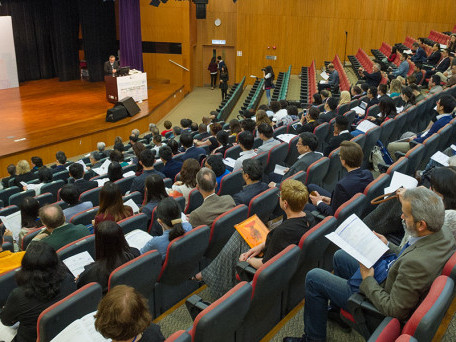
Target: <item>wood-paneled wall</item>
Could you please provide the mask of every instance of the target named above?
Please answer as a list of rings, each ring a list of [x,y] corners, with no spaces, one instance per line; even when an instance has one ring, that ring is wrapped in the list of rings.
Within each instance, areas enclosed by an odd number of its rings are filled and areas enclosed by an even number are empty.
[[[355,54],[359,46],[368,52],[373,48],[379,48],[383,40],[391,44],[404,41],[406,34],[413,37],[428,36],[430,30],[446,31],[451,30],[456,22],[456,1],[452,0],[274,0],[239,0],[235,3],[231,0],[209,0],[206,19],[194,21],[194,5],[187,1],[169,1],[157,8],[148,5],[147,1],[142,3],[141,9],[143,40],[166,41],[176,41],[188,43],[182,57],[185,66],[191,68],[191,75],[183,74],[191,85],[202,86],[209,61],[203,60],[203,47],[211,46],[211,39],[222,39],[237,51],[242,51],[242,56],[236,57],[235,68],[230,68],[231,80],[239,81],[243,76],[260,75],[262,66],[272,65],[276,71],[283,71],[292,63],[294,73],[298,73],[301,66],[310,64],[314,58],[320,67],[324,61],[332,59],[336,53],[344,60],[345,32],[348,31],[347,54]],[[149,68],[160,67],[159,74],[177,76],[170,65],[152,66],[155,62],[151,59]],[[266,55],[277,55],[277,61],[269,61],[265,59]],[[222,23],[218,28],[214,24],[215,18],[220,18]]]

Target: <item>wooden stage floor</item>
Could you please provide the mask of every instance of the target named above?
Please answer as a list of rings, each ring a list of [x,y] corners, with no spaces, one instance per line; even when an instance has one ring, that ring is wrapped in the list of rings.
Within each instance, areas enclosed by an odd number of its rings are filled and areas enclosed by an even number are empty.
[[[181,90],[182,86],[175,84],[166,84],[155,82],[149,82],[149,99],[140,104],[141,112],[132,118],[127,118],[115,123],[105,122],[106,111],[114,105],[106,101],[104,82],[94,82],[80,81],[60,82],[56,79],[25,82],[18,88],[0,90],[1,115],[0,136],[0,157],[39,147],[54,144],[58,142],[106,130],[118,126],[123,126],[150,115],[149,122],[156,122],[162,117],[154,117],[154,110]],[[109,145],[113,143],[110,141],[105,142]]]

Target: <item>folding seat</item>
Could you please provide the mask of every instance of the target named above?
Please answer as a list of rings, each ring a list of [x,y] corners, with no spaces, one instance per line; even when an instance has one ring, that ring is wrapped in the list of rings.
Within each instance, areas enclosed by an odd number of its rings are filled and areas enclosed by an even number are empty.
[[[59,180],[63,180],[65,183],[68,180],[69,176],[69,171],[67,170],[62,170],[64,171],[57,172],[53,174],[53,179],[54,181]]]
[[[324,145],[324,141],[325,142],[329,132],[329,123],[325,122],[316,127],[313,132],[316,136],[318,140],[318,144],[317,151],[322,152],[323,152]]]
[[[391,137],[394,131],[397,121],[393,120],[394,119],[390,119],[385,121],[380,125],[381,129],[381,132],[379,140],[385,145],[386,145],[391,141]]]
[[[96,235],[92,234],[85,237],[81,238],[66,245],[57,250],[57,253],[61,260],[64,260],[70,257],[83,252],[87,251],[95,261],[95,236]]]
[[[399,139],[402,134],[407,120],[406,113],[401,113],[394,118],[394,121],[396,121],[396,124],[392,133],[389,139],[390,141],[394,141]],[[384,143],[387,144],[387,142]]]
[[[158,279],[155,284],[154,295],[155,304],[154,308],[156,317],[167,310],[189,294],[197,289],[198,284],[189,279],[198,272],[198,265],[206,250],[209,242],[210,231],[207,226],[199,226],[170,242],[164,262]]]
[[[360,134],[360,135],[353,137],[350,141],[354,142],[358,144],[359,144],[362,149],[364,148],[364,146],[366,139],[366,135],[364,134]]]
[[[133,163],[133,164],[128,165],[123,167],[122,169],[124,174],[131,171],[136,171],[137,165]],[[155,168],[155,165],[154,166]]]
[[[366,200],[366,196],[361,193],[356,193],[351,199],[347,201],[338,208],[334,215],[337,220],[337,227],[346,219],[351,215],[355,214],[359,217],[361,217],[364,210]]]
[[[1,247],[3,251],[7,251],[14,252],[14,246],[12,242],[10,242],[4,241],[2,245],[1,246]]]
[[[320,222],[302,236],[299,243],[300,253],[296,271],[290,281],[284,296],[287,300],[284,304],[282,314],[285,315],[290,311],[304,298],[305,280],[307,272],[312,269],[320,266],[325,252],[331,242],[324,236],[336,230],[336,219],[330,215]]]
[[[296,120],[292,122],[287,125],[286,133],[291,133],[293,132],[292,127],[295,124],[299,122],[299,120]]]
[[[98,187],[86,191],[80,194],[79,199],[80,203],[81,202],[89,201],[92,202],[93,206],[98,206],[99,204],[99,192],[101,191],[102,187]]]
[[[343,115],[350,110],[350,103],[346,103],[344,104],[343,104],[339,106],[338,107],[337,111],[338,115]]]
[[[213,260],[231,237],[235,230],[234,225],[240,223],[248,218],[248,207],[244,205],[239,205],[234,208],[218,216],[213,222],[210,228],[210,232],[209,243],[208,247],[204,255],[205,259]]]
[[[393,174],[393,172],[397,171],[401,173],[406,174],[408,169],[408,160],[406,157],[402,157],[399,159],[389,167],[386,173],[392,176]]]
[[[242,170],[240,169],[238,170],[234,170],[230,173],[226,175],[221,179],[220,186],[218,193],[217,193],[219,196],[224,195],[233,195],[241,191],[244,184],[245,184],[243,179],[242,176]]]
[[[140,213],[124,219],[118,222],[118,223],[122,230],[124,234],[126,234],[136,229],[138,229],[142,230],[146,232],[148,227],[147,224],[148,224],[148,220],[147,215],[143,214],[145,213]]]
[[[329,125],[329,129],[328,134],[326,138],[324,144],[323,142],[323,147],[324,149],[327,145],[327,143],[334,135],[334,127],[336,118],[334,118],[330,120]]]
[[[363,147],[364,158],[363,159],[363,165],[366,169],[367,168],[369,163],[369,159],[370,153],[373,148],[376,144],[380,137],[382,128],[378,126],[370,129],[365,133],[366,139],[366,140]]]
[[[380,110],[379,105],[373,105],[367,109],[366,116],[378,117],[376,115],[380,113]]]
[[[86,285],[44,310],[38,318],[37,325],[37,342],[49,342],[63,330],[74,321],[83,317],[88,314],[97,310],[98,304],[102,297],[102,287],[97,283],[93,282]]]
[[[33,239],[44,227],[45,226],[38,228],[37,228],[27,233],[22,239],[21,245],[20,248],[24,252],[29,244]]]
[[[57,201],[57,196],[58,190],[66,183],[62,180],[55,180],[53,181],[45,184],[41,187],[40,192],[42,193],[46,193],[48,192],[52,194],[53,196],[53,202]]]
[[[398,319],[390,317],[386,317],[373,333],[368,340],[368,342],[383,342],[398,341],[397,338],[399,337],[401,329],[401,325]]]
[[[300,171],[296,173],[283,180],[280,184],[280,190],[284,181],[287,180],[291,179],[300,181],[300,182],[304,183],[306,178],[306,172],[304,171]]]
[[[255,149],[262,145],[263,141],[259,138],[257,136],[254,140],[254,144],[253,148]],[[255,131],[256,131],[255,129],[253,134],[254,134],[255,137]]]
[[[124,203],[131,199],[139,206],[143,205],[145,200],[145,195],[142,195],[139,191],[135,191],[131,193],[130,194],[123,196],[123,201]]]
[[[224,158],[231,158],[236,160],[239,156],[242,151],[240,145],[236,145],[227,149],[225,152]]]
[[[439,145],[437,148],[438,151],[442,151],[444,150],[452,144],[449,143],[452,138],[451,134],[453,131],[453,125],[449,124],[447,124],[438,131],[439,137]]]
[[[34,197],[39,203],[40,207],[41,207],[48,204],[54,203],[54,197],[51,193],[47,192],[48,193],[42,193],[39,195]]]
[[[16,280],[15,279],[15,275],[18,270],[21,268],[17,268],[0,274],[0,312],[3,307],[6,303],[8,297],[12,290],[14,290],[17,286]]]
[[[422,144],[417,144],[417,145],[408,151],[405,155],[405,156],[408,160],[408,165],[407,169],[406,174],[413,176],[414,176],[416,171],[417,171],[420,164],[423,159],[424,154],[425,150],[425,146]]]
[[[97,213],[99,209],[98,205],[97,207],[91,208],[84,211],[80,213],[73,215],[70,219],[69,217],[69,222],[76,225],[81,224],[87,226],[91,225],[93,220],[94,220]]]
[[[287,131],[287,126],[283,125],[285,126],[281,126],[275,129],[274,129],[273,133],[273,137],[276,138],[277,138],[278,135],[285,134]]]
[[[126,192],[130,190],[131,186],[132,183],[135,178],[135,176],[132,176],[124,178],[118,180],[113,183],[115,183],[119,186],[120,192],[123,194],[121,195],[125,195]]]
[[[182,195],[181,197],[178,197],[174,198],[179,205],[180,208],[183,213],[185,209],[185,199]]]
[[[282,293],[287,287],[296,270],[300,254],[300,249],[295,245],[290,245],[265,263],[257,270],[251,270],[255,272],[251,283],[253,288],[250,307],[240,327],[236,332],[236,341],[243,342],[258,341],[281,320]]]
[[[456,279],[456,251],[448,260],[445,265],[443,269],[441,274],[450,277],[454,282]]]
[[[151,314],[154,315],[154,299],[153,295],[154,289],[154,285],[158,278],[162,267],[162,258],[160,254],[156,249],[145,253],[138,257],[131,260],[112,271],[109,277],[108,284],[108,291],[118,285],[125,285],[133,287],[145,297],[149,302],[149,306]]]
[[[268,156],[265,167],[265,173],[268,174],[273,171],[276,165],[277,164],[281,164],[285,159],[287,155],[288,149],[288,144],[284,142],[275,146],[268,152]]]
[[[388,187],[390,183],[391,179],[390,175],[386,173],[382,173],[378,177],[368,184],[363,193],[365,196],[365,205],[363,213],[360,217],[363,218],[373,210],[375,209],[375,205],[372,205],[371,202],[373,199],[383,194],[384,194],[384,188]]]
[[[293,138],[290,141],[288,145],[288,150],[287,155],[284,161],[285,164],[289,166],[292,166],[297,160],[299,156],[299,153],[296,146],[299,139],[299,135],[298,135]]]
[[[9,197],[9,205],[15,205],[19,206],[22,200],[26,197],[34,197],[35,195],[35,191],[33,190],[28,190],[24,191],[17,193],[14,194]]]
[[[16,205],[11,205],[0,209],[0,216],[7,216],[11,214],[20,210],[18,206]]]
[[[168,337],[165,341],[166,342],[191,342],[192,340],[192,339],[188,332],[183,330],[179,330]]]
[[[245,281],[238,284],[230,290],[223,296],[211,304],[203,303],[201,298],[196,295],[192,296],[187,300],[186,304],[192,318],[197,314],[194,320],[193,326],[189,330],[193,342],[207,342],[211,341],[230,342],[235,342],[235,332],[241,323],[250,306],[252,291],[252,286]]]
[[[316,161],[310,165],[307,169],[306,174],[306,178],[304,182],[305,185],[311,184],[315,184],[321,186],[329,168],[330,162],[329,158],[325,157],[322,157],[322,158]]]
[[[203,198],[201,194],[197,189],[194,189],[190,191],[188,201],[187,199],[187,204],[184,211],[185,214],[188,215],[194,210],[200,206],[201,206],[203,202]]]
[[[264,169],[266,168],[269,154],[268,152],[262,152],[264,153],[260,153],[253,157],[252,159],[258,160],[260,162]]]
[[[274,210],[277,206],[279,198],[278,199],[279,189],[275,188],[270,188],[259,194],[251,199],[249,205],[248,217],[252,216],[255,214],[264,222],[268,221],[270,215]]]

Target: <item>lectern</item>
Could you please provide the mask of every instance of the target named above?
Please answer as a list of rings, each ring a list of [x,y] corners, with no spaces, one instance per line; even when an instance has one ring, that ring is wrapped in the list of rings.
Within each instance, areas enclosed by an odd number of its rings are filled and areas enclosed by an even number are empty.
[[[126,76],[116,77],[109,76],[105,76],[106,96],[107,101],[113,103],[117,103],[121,99],[128,97],[132,97],[136,102],[148,99],[147,78],[147,73],[135,73]]]

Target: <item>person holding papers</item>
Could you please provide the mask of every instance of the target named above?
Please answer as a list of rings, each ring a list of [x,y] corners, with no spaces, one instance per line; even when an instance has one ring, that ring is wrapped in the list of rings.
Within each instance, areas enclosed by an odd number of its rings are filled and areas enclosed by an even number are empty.
[[[403,322],[408,319],[428,291],[433,281],[441,272],[443,267],[455,250],[455,242],[450,233],[441,229],[444,221],[444,206],[441,198],[430,190],[422,187],[405,190],[400,197],[402,208],[402,218],[405,223],[405,230],[411,236],[402,248],[388,242],[384,236],[376,234],[381,241],[370,240],[365,243],[387,244],[393,256],[377,275],[373,267],[367,268],[342,249],[334,254],[334,274],[318,268],[311,270],[306,276],[304,313],[305,333],[302,338],[286,337],[283,342],[316,341],[325,341],[328,315],[328,299],[334,311],[338,312],[339,308],[347,309],[347,303],[350,296],[357,291],[361,291],[383,315],[394,317]],[[359,275],[357,286],[352,286],[355,272]],[[376,271],[380,271],[380,267],[376,267]]]
[[[80,194],[88,190],[98,187],[98,183],[95,181],[89,181],[84,179],[84,166],[79,163],[74,163],[69,166],[69,175],[74,178],[74,184],[77,188]]]
[[[318,83],[318,90],[319,92],[324,89],[329,89],[333,90],[339,88],[339,76],[338,72],[335,68],[333,63],[329,63],[327,67],[328,68],[329,76],[328,80],[323,82]]]
[[[438,113],[434,120],[431,120],[428,125],[424,132],[416,134],[409,138],[405,141],[397,141],[389,143],[387,148],[394,161],[396,159],[395,152],[400,151],[398,152],[406,153],[410,148],[410,143],[422,143],[431,136],[447,124],[454,118],[453,111],[456,106],[456,99],[450,95],[442,94],[437,102],[436,109]],[[404,134],[409,134],[409,132],[405,132]]]
[[[108,280],[112,271],[123,264],[139,256],[140,254],[138,249],[129,246],[119,225],[112,221],[102,221],[97,227],[95,231],[95,262],[85,266],[85,269],[76,280],[78,289],[79,288],[91,282],[97,282],[103,287],[103,293],[106,293],[108,289]]]
[[[396,109],[395,102],[389,97],[387,96],[380,99],[379,105],[380,113],[376,116],[367,116],[366,119],[378,126],[384,122],[390,119],[394,119],[397,114]],[[365,124],[361,124],[361,126],[350,133],[353,136],[357,136],[364,133],[371,128],[369,126],[365,126]],[[337,126],[337,119],[336,124]]]
[[[4,273],[17,268],[21,266],[21,262],[23,258],[25,253],[24,251],[20,252],[13,253],[10,251],[2,251],[3,239],[3,235],[10,236],[13,234],[6,229],[4,234],[2,229],[0,229],[0,275]]]
[[[131,207],[123,204],[122,194],[121,193],[119,187],[116,183],[106,182],[103,186],[99,194],[100,201],[99,208],[94,220],[94,227],[97,227],[100,222],[107,221],[112,221],[117,222],[133,215],[133,211]]]
[[[309,197],[313,205],[307,205],[308,210],[312,210],[315,208],[322,214],[326,216],[333,215],[341,205],[352,198],[356,193],[363,192],[365,188],[373,179],[371,172],[366,169],[361,169],[361,165],[363,161],[363,152],[361,148],[357,143],[349,141],[342,141],[340,151],[340,160],[342,165],[348,172],[336,185],[334,190],[331,194],[326,190],[314,184],[307,185],[310,193]]]
[[[62,299],[76,290],[74,280],[69,273],[67,269],[59,259],[54,248],[43,242],[32,242],[28,247],[22,260],[21,268],[16,274],[16,280],[18,287],[13,290],[9,295],[5,305],[0,313],[2,325],[11,326],[19,322],[19,326],[14,342],[35,342],[37,338],[37,320],[42,311]]]
[[[163,262],[165,259],[168,246],[171,241],[183,235],[192,229],[192,225],[190,223],[182,221],[180,208],[177,202],[172,198],[169,197],[164,199],[158,204],[156,212],[157,220],[163,231],[162,235],[151,238],[140,251],[143,254],[151,250],[158,250],[162,257]]]
[[[77,214],[89,209],[93,208],[93,205],[91,201],[80,202],[79,199],[80,194],[77,188],[74,184],[65,184],[60,191],[60,199],[69,205],[63,212],[65,216],[65,219],[68,223],[72,217]]]
[[[49,183],[53,181],[53,174],[51,170],[49,168],[45,167],[41,167],[38,171],[38,177],[39,183],[37,184],[28,184],[24,186],[23,187],[24,190],[34,190],[36,196],[40,195],[41,191],[41,187],[45,184]]]

